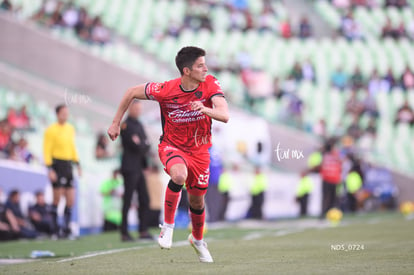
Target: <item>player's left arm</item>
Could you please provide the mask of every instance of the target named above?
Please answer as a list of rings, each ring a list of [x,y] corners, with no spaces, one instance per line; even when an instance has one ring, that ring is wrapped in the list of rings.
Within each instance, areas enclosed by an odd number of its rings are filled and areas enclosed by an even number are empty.
[[[229,119],[229,115],[228,106],[226,99],[222,96],[215,96],[211,98],[213,104],[213,108],[206,107],[203,103],[199,101],[193,102],[192,101],[191,106],[193,110],[197,110],[206,115],[214,119],[222,122],[227,123]]]

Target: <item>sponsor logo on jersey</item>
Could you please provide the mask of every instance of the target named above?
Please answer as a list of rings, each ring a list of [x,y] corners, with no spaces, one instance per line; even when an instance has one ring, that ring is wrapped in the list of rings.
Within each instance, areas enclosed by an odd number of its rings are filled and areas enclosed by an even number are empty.
[[[205,115],[198,111],[192,110],[184,110],[178,109],[171,112],[169,112],[168,117],[172,119],[172,122],[180,123],[184,123],[193,122],[201,120],[205,118]]]
[[[194,95],[199,99],[202,97],[203,92],[201,91],[196,91]]]

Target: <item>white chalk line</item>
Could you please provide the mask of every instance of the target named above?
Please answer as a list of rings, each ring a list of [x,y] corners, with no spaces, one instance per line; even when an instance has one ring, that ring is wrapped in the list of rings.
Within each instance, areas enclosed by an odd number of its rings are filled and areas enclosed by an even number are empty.
[[[80,260],[88,258],[97,257],[97,256],[113,254],[129,251],[138,250],[146,248],[155,248],[160,246],[154,244],[154,245],[145,246],[141,246],[125,248],[102,251],[91,253],[89,253],[85,255],[69,258],[56,261],[58,263]],[[172,248],[177,247],[181,247],[186,245],[190,245],[188,241],[180,241],[174,243]]]

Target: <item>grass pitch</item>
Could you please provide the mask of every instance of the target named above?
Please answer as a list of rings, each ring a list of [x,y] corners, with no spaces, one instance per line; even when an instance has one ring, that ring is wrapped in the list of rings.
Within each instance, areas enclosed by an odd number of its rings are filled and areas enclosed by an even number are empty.
[[[172,250],[162,250],[153,242],[120,243],[118,234],[114,233],[83,237],[76,241],[19,241],[0,244],[0,259],[29,259],[31,250],[52,250],[57,256],[53,258],[47,258],[19,264],[0,264],[0,274],[414,274],[414,220],[407,219],[397,213],[380,213],[345,217],[339,226],[333,227],[326,222],[312,219],[290,220],[260,223],[251,221],[229,224],[216,229],[211,225],[206,235],[210,251],[215,261],[211,264],[202,264],[186,241],[188,230],[176,230],[174,234],[174,242]]]

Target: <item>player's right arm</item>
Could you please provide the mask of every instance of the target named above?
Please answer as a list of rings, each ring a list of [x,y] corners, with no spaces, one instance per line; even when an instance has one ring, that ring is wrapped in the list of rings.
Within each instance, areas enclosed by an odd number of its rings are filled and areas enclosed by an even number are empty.
[[[114,140],[119,136],[120,132],[120,123],[124,114],[128,108],[128,107],[133,99],[139,99],[143,100],[147,99],[147,97],[145,93],[145,90],[146,84],[140,84],[142,85],[135,86],[128,89],[121,100],[116,113],[114,117],[113,121],[107,132],[112,141],[113,140]]]

